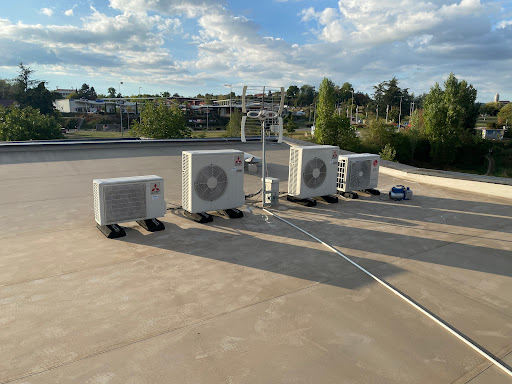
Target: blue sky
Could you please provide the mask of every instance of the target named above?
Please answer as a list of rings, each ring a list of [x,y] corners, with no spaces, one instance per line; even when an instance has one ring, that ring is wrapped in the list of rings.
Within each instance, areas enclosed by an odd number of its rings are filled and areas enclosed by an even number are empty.
[[[490,102],[498,91],[502,100],[512,100],[512,0],[500,1],[466,0],[419,2],[415,0],[263,0],[257,1],[167,0],[22,0],[3,2],[0,16],[0,78],[7,79],[17,76],[17,63],[22,62],[34,69],[36,78],[48,81],[48,88],[78,88],[84,83],[94,86],[98,93],[106,93],[109,87],[121,88],[123,94],[152,93],[167,91],[193,97],[199,93],[228,93],[225,83],[233,84],[233,91],[240,95],[243,85],[283,86],[309,84],[317,87],[325,76],[340,85],[347,81],[358,91],[373,93],[373,86],[396,75],[402,86],[417,94],[428,91],[435,82],[444,82],[450,72],[474,85],[478,92],[478,101]]]

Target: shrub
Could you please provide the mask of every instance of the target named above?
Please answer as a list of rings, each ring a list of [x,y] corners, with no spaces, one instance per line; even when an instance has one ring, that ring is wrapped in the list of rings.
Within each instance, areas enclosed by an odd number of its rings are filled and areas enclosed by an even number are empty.
[[[58,139],[62,138],[60,127],[56,119],[52,116],[40,114],[39,110],[28,107],[21,109],[18,107],[12,106],[8,108],[0,107],[0,141],[14,141],[37,140],[45,140]]]
[[[385,145],[383,149],[379,154],[382,159],[385,160],[391,161],[395,161],[396,151],[389,143]]]

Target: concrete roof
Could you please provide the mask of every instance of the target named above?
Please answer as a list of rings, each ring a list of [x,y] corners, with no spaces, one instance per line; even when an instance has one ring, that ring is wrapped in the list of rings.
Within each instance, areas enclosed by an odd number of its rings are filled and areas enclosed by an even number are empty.
[[[261,157],[260,143],[184,143],[147,146],[141,143],[123,146],[40,148],[0,150],[0,383],[428,383],[510,383],[509,376],[338,255],[296,229],[264,212],[252,197],[243,208],[245,218],[230,220],[217,215],[213,223],[199,224],[185,218],[179,209],[170,209],[163,220],[167,230],[150,234],[135,223],[126,223],[127,237],[109,241],[94,227],[92,179],[155,174],[165,178],[165,196],[170,208],[181,204],[181,150],[237,148]],[[341,200],[338,204],[320,203],[309,209],[283,200],[274,212],[337,249],[414,300],[510,366],[512,362],[512,209],[509,200],[415,183],[381,174],[378,187],[384,192],[397,183],[410,186],[415,193],[412,201],[393,202],[386,197],[361,194],[360,200]],[[286,191],[289,149],[287,144],[268,144],[269,175],[281,179],[280,190]],[[259,190],[259,177],[245,173],[245,189],[247,194]]]

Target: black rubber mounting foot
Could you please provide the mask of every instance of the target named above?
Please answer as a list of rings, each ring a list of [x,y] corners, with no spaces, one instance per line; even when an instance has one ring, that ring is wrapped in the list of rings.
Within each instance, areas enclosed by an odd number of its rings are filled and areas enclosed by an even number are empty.
[[[108,238],[110,239],[119,238],[126,236],[126,233],[123,228],[116,224],[101,226],[97,223],[97,228]]]
[[[221,214],[227,216],[231,219],[241,218],[245,216],[244,215],[242,211],[238,209],[225,209],[227,210],[222,210],[218,212],[221,213]]]
[[[198,213],[191,213],[187,211],[184,211],[184,215],[188,218],[195,221],[199,223],[206,223],[213,222],[213,216],[210,215],[204,212]]]
[[[325,196],[320,196],[321,199],[328,203],[338,203],[338,198],[337,196],[329,195],[323,195]]]
[[[359,197],[357,193],[353,192],[342,192],[339,194],[345,198],[350,199],[357,199]]]
[[[165,226],[162,222],[155,218],[151,219],[149,219],[137,221],[137,225],[138,224],[142,227],[148,231],[153,232],[165,230]]]
[[[288,195],[287,198],[287,200],[291,202],[309,207],[312,207],[317,205],[317,201],[311,198],[299,198],[292,196]]]
[[[364,191],[372,195],[379,195],[381,194],[379,190],[375,189],[371,188],[373,189],[367,189]]]

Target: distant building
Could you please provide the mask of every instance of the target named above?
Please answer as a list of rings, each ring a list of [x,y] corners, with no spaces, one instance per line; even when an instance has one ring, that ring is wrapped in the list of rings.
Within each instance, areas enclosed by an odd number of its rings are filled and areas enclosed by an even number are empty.
[[[96,113],[100,112],[111,113],[115,113],[116,104],[113,102],[108,102],[100,100],[72,99],[61,99],[54,102],[55,108],[61,112],[66,113]],[[123,113],[130,107],[129,103],[126,103],[123,107]]]
[[[60,96],[60,98],[65,99],[71,94],[74,93],[76,93],[76,90],[72,89],[61,89],[57,88],[54,92],[58,93]]]
[[[16,103],[16,101],[12,99],[4,98],[0,98],[0,106],[7,108]]]
[[[511,102],[509,101],[504,101],[506,100],[500,101],[500,97],[499,93],[496,93],[494,98],[494,102],[499,103],[500,107],[504,107],[503,106],[508,104]]]
[[[483,139],[496,140],[503,140],[505,131],[505,129],[491,129],[483,128],[482,131],[482,137]]]

